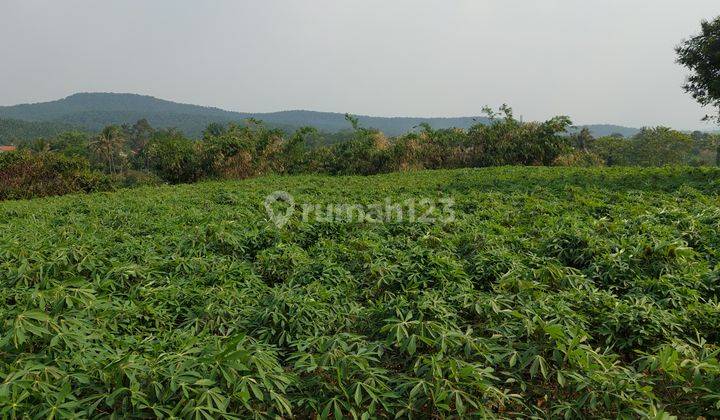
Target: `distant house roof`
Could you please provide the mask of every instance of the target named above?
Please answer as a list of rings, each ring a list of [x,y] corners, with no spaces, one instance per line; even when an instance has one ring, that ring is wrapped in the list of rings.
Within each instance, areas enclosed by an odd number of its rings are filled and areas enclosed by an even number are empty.
[[[0,152],[11,152],[16,150],[17,149],[16,146],[0,146]]]

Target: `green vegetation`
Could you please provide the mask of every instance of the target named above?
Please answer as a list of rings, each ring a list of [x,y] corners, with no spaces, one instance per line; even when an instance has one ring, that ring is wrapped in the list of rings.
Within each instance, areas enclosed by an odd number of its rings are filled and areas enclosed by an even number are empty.
[[[0,154],[0,214],[0,418],[191,418],[354,418],[720,418],[720,170],[720,136],[701,132],[687,134],[665,127],[603,127],[602,136],[559,115],[544,122],[522,122],[507,105],[481,119],[387,119],[295,111],[257,115],[179,104],[136,95],[79,94],[54,102],[0,108],[0,116],[35,121],[0,120],[0,140],[9,138],[21,149]],[[720,107],[720,19],[702,24],[702,32],[677,48],[678,61],[693,71],[684,89],[703,105]],[[355,220],[335,220],[321,209],[379,209],[397,205],[394,219],[355,215]],[[281,224],[270,215],[295,205]],[[29,201],[9,200],[67,194]]]
[[[28,143],[39,138],[49,138],[57,136],[63,133],[75,129],[72,125],[60,122],[34,122],[10,119],[0,118],[0,145],[19,145]]]
[[[583,149],[591,152],[600,157],[607,166],[619,165],[646,166],[680,165],[684,164],[703,165],[713,165],[719,136],[695,132],[692,136],[665,127],[643,128],[639,133],[629,139],[618,137],[608,136],[597,139],[590,138],[586,140],[587,146]]]
[[[49,139],[39,139],[24,147],[38,154],[58,154],[68,158],[84,160],[96,173],[96,178],[109,177],[108,187],[134,185],[147,180],[154,184],[160,180],[170,183],[187,183],[205,179],[240,179],[262,175],[315,173],[337,175],[369,175],[396,171],[513,165],[601,166],[626,165],[649,166],[678,165],[713,165],[717,158],[718,136],[697,132],[690,136],[665,127],[647,128],[628,139],[618,136],[594,138],[587,128],[571,134],[571,121],[566,117],[556,117],[544,122],[523,122],[515,118],[510,107],[504,106],[497,112],[485,108],[488,123],[478,123],[467,129],[437,129],[424,122],[413,131],[397,137],[388,137],[379,130],[364,127],[358,118],[347,115],[346,122],[353,129],[330,135],[309,127],[301,128],[290,134],[251,118],[240,124],[208,124],[200,140],[193,140],[174,129],[155,129],[145,118],[132,125],[108,126],[95,135],[78,132],[68,132]],[[9,193],[6,186],[0,185],[0,198],[33,197],[30,193],[18,196],[16,189]],[[56,191],[44,187],[33,190],[40,196],[73,192],[66,189]],[[11,180],[18,172],[9,171],[0,160],[0,177]]]
[[[91,192],[111,189],[113,185],[111,179],[100,173],[90,169],[86,160],[79,158],[67,157],[61,154],[50,153],[34,154],[27,151],[21,151],[12,153],[0,153],[0,199],[17,199],[39,197],[51,195],[59,195],[77,192]]]
[[[701,32],[687,40],[676,48],[677,62],[691,70],[691,74],[689,75],[683,88],[688,93],[702,106],[710,106],[716,108],[714,115],[706,115],[703,120],[720,122],[720,16],[711,21],[702,21],[701,26]],[[716,162],[720,165],[720,150]],[[716,144],[719,151],[720,144]]]
[[[144,171],[171,183],[185,183],[205,179],[238,179],[267,174],[325,173],[330,174],[358,174],[367,175],[413,168],[444,168],[509,164],[549,164],[566,149],[567,138],[561,135],[571,123],[566,117],[558,117],[544,123],[523,123],[513,118],[510,108],[504,107],[502,117],[489,111],[491,125],[479,124],[466,131],[456,129],[436,131],[424,124],[420,134],[411,133],[396,139],[389,139],[377,130],[361,127],[357,118],[345,116],[354,129],[339,140],[328,139],[312,128],[301,128],[289,137],[280,129],[271,129],[251,118],[242,125],[209,124],[204,132],[202,141],[189,140],[178,130],[156,130],[144,119],[131,126],[109,126],[93,137],[78,133],[67,133],[50,140],[41,139],[28,146],[39,155],[58,155],[78,160],[88,159],[86,164],[110,176],[126,186],[126,175]],[[21,185],[17,169],[0,163],[0,176]],[[8,190],[7,185],[0,185],[0,198],[18,198],[16,189]],[[56,191],[42,187],[43,196],[71,192],[64,189]]]
[[[711,21],[702,21],[700,33],[683,42],[676,50],[678,63],[690,69],[692,73],[688,77],[683,89],[702,105],[717,108],[715,115],[709,115],[704,118],[708,120],[720,121],[720,83],[718,79],[720,74],[720,16]]]
[[[107,194],[79,195],[32,201],[0,203],[0,313],[0,412],[3,417],[173,417],[199,418],[270,417],[441,417],[483,415],[503,417],[658,417],[663,413],[709,418],[720,415],[720,288],[719,169],[540,168],[502,167],[388,174],[371,177],[294,176],[136,189]],[[289,191],[298,203],[381,203],[385,200],[454,198],[455,221],[447,224],[302,222],[298,211],[282,229],[267,221],[262,202],[274,190]]]

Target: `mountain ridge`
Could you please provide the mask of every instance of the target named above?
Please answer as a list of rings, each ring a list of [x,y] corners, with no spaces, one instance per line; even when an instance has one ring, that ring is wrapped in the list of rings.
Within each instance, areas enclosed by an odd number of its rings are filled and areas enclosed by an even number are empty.
[[[109,124],[131,124],[144,117],[152,125],[159,128],[177,127],[190,137],[199,137],[206,126],[211,123],[221,123],[238,122],[250,118],[262,120],[272,126],[290,131],[298,127],[308,125],[327,132],[335,132],[350,129],[343,113],[303,110],[285,110],[261,113],[228,111],[220,108],[169,101],[148,95],[129,93],[97,92],[79,92],[58,100],[5,106],[0,106],[0,118],[34,122],[69,124],[85,130],[96,131]],[[478,116],[456,117],[382,117],[356,114],[362,126],[376,128],[391,136],[395,136],[410,131],[419,124],[426,122],[436,129],[449,128],[467,128],[478,123],[489,123],[489,118]],[[588,127],[595,136],[607,135],[616,132],[630,137],[640,129],[608,124],[592,124],[579,127]]]

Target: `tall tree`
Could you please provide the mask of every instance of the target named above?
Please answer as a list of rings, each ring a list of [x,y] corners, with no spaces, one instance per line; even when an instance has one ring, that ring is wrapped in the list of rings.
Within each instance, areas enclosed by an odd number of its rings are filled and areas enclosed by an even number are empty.
[[[143,119],[137,121],[129,130],[129,146],[133,152],[138,153],[145,148],[155,130],[144,117]]]
[[[642,166],[657,166],[686,164],[693,144],[691,137],[688,135],[666,127],[656,127],[652,128],[644,128],[631,139],[631,159],[634,164]]]
[[[701,32],[685,41],[676,48],[678,62],[692,71],[683,87],[685,91],[691,94],[695,100],[704,106],[711,106],[717,108],[717,114],[705,116],[704,120],[712,120],[720,122],[720,16],[711,21],[702,21],[701,26]],[[716,157],[716,164],[720,164],[720,149]]]
[[[106,164],[107,171],[112,174],[119,172],[119,160],[121,160],[125,141],[122,129],[116,125],[112,125],[104,128],[93,140],[90,144],[90,148],[96,156]]]
[[[152,137],[156,130],[151,126],[145,118],[139,120],[133,125],[124,130],[123,131],[127,138],[127,146],[132,157],[132,163],[135,168],[140,169],[147,170],[149,169],[148,154],[144,152]]]
[[[580,131],[576,133],[571,136],[572,145],[577,149],[584,151],[588,151],[588,150],[592,145],[593,141],[595,140],[590,131],[587,127],[583,127]]]

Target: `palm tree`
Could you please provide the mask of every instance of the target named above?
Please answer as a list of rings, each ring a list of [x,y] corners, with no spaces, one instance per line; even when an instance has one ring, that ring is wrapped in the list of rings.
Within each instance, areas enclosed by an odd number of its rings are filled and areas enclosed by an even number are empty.
[[[34,141],[33,141],[30,147],[33,151],[42,153],[43,152],[47,152],[51,150],[51,144],[49,140],[42,138],[40,138]]]
[[[108,171],[112,174],[116,174],[116,158],[122,151],[125,141],[122,130],[117,126],[111,125],[104,128],[93,140],[89,145],[94,154],[106,163]]]

